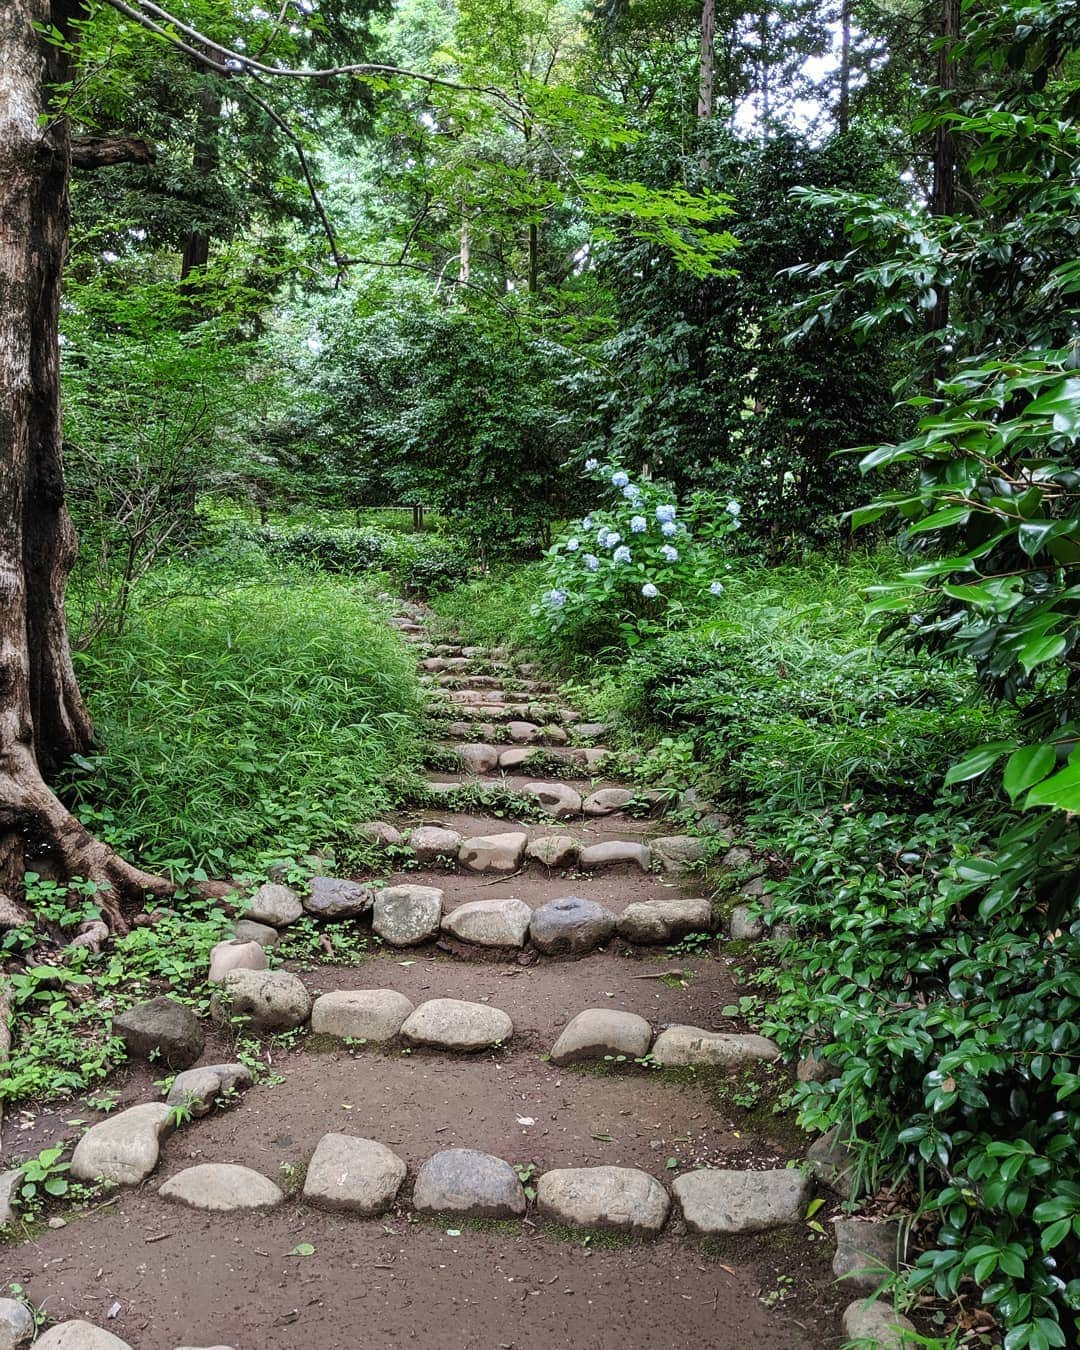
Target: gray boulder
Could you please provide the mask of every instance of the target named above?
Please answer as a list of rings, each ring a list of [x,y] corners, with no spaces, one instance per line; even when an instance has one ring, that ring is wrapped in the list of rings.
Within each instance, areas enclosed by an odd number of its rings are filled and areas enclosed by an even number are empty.
[[[462,836],[456,831],[430,826],[424,826],[413,830],[409,836],[408,842],[418,862],[423,865],[456,860],[462,843]]]
[[[525,795],[532,797],[547,814],[560,818],[580,815],[582,808],[581,795],[566,783],[556,782],[533,781],[525,784],[522,790]]]
[[[508,832],[494,835],[474,837],[463,841],[459,851],[459,862],[471,871],[482,873],[491,872],[498,873],[515,872],[521,863],[528,838],[524,832]]]
[[[173,1129],[173,1123],[170,1107],[164,1103],[145,1103],[130,1108],[96,1123],[85,1132],[76,1144],[70,1166],[71,1176],[77,1180],[91,1182],[101,1180],[124,1186],[136,1185],[148,1177],[157,1165],[161,1139]]]
[[[22,1182],[22,1173],[20,1169],[10,1169],[0,1173],[0,1229],[14,1222],[16,1218],[16,1201]]]
[[[734,1067],[758,1061],[771,1061],[780,1057],[780,1049],[774,1041],[758,1035],[717,1032],[691,1026],[675,1026],[664,1029],[657,1037],[652,1049],[652,1055],[662,1065],[671,1067],[688,1065]]]
[[[863,1300],[849,1305],[843,1314],[842,1327],[844,1334],[849,1340],[872,1344],[875,1350],[913,1350],[917,1343],[914,1338],[917,1334],[914,1324],[906,1317],[896,1312],[892,1306],[880,1301]]]
[[[183,1170],[164,1182],[157,1193],[163,1199],[207,1212],[224,1213],[273,1207],[284,1202],[284,1194],[276,1184],[252,1169],[234,1164],[211,1163],[194,1166]]]
[[[245,941],[225,940],[215,945],[211,950],[208,983],[220,983],[228,972],[241,970],[252,971],[261,971],[266,969],[268,964],[265,952],[261,944],[253,941]]]
[[[260,886],[252,895],[245,911],[245,916],[253,921],[276,927],[287,926],[297,921],[303,915],[303,906],[297,893],[285,885],[270,882]]]
[[[630,1233],[654,1235],[661,1232],[671,1203],[664,1187],[652,1176],[636,1169],[610,1166],[600,1166],[577,1169],[556,1169],[543,1173],[537,1185],[537,1201],[540,1214],[549,1219],[577,1227],[609,1229]]]
[[[468,743],[457,746],[457,753],[467,770],[474,774],[488,774],[499,768],[499,750],[492,745],[476,743]]]
[[[356,833],[360,840],[371,843],[382,849],[401,848],[404,844],[404,837],[398,829],[387,822],[379,821],[362,822],[356,826]]]
[[[239,1063],[223,1063],[193,1068],[179,1074],[174,1078],[166,1098],[167,1106],[186,1105],[194,1118],[202,1117],[209,1113],[219,1098],[230,1097],[251,1086],[253,1081],[251,1070]]]
[[[544,836],[531,840],[526,849],[526,857],[530,860],[552,869],[571,867],[576,861],[581,851],[582,845],[573,836],[561,834]]]
[[[705,1235],[756,1232],[800,1222],[811,1191],[811,1184],[800,1170],[791,1168],[766,1171],[750,1171],[703,1169],[682,1175],[673,1181],[673,1190],[689,1231]]]
[[[432,938],[438,933],[443,910],[444,894],[441,889],[420,885],[405,884],[387,888],[378,893],[374,905],[372,926],[375,934],[391,945],[399,947],[413,946]]]
[[[323,919],[334,920],[357,917],[367,913],[373,908],[374,894],[371,888],[351,880],[329,877],[311,877],[309,884],[309,893],[304,902],[304,907],[310,914]]]
[[[33,1340],[36,1327],[35,1320],[28,1306],[22,1301],[9,1298],[0,1298],[0,1350],[20,1350]]]
[[[36,1350],[131,1350],[130,1345],[113,1334],[82,1320],[73,1320],[55,1325],[44,1332],[34,1343]]]
[[[732,911],[729,922],[729,936],[734,941],[756,941],[765,935],[766,927],[758,906],[738,905]]]
[[[853,1198],[856,1194],[856,1176],[854,1158],[846,1136],[840,1127],[836,1126],[813,1142],[807,1151],[807,1161],[811,1175],[822,1184],[844,1199]]]
[[[837,1248],[833,1262],[833,1273],[851,1286],[877,1291],[898,1270],[898,1247],[899,1229],[896,1221],[838,1217],[833,1220]]]
[[[464,1052],[477,1052],[505,1042],[513,1035],[513,1021],[504,1011],[487,1005],[452,999],[434,999],[421,1004],[407,1018],[400,1030],[405,1040],[414,1045]]]
[[[407,997],[393,990],[368,989],[335,991],[320,996],[313,1005],[311,1019],[312,1033],[379,1044],[393,1039],[398,1035],[405,1020],[414,1011],[414,1005]]]
[[[442,928],[461,941],[488,947],[520,948],[524,945],[532,916],[531,908],[518,898],[508,898],[468,902],[457,907],[442,919]]]
[[[570,896],[547,902],[532,913],[529,929],[532,944],[543,953],[553,955],[579,955],[590,951],[608,941],[616,932],[616,916],[596,901],[574,896]]]
[[[517,1218],[525,1213],[526,1203],[523,1187],[514,1169],[506,1162],[489,1154],[469,1149],[449,1149],[435,1155],[423,1164],[417,1177],[413,1195],[413,1207],[421,1214],[441,1214],[482,1219]]]
[[[624,809],[634,800],[635,794],[632,790],[620,787],[610,787],[597,790],[584,800],[583,809],[586,815],[597,817],[613,814]]]
[[[667,943],[679,939],[692,932],[711,932],[714,925],[711,902],[705,899],[672,899],[632,903],[625,908],[618,919],[618,932],[626,941],[645,945]]]
[[[690,869],[704,858],[706,850],[705,842],[696,836],[686,835],[678,835],[655,838],[651,840],[653,858],[658,859],[665,872],[682,872]]]
[[[311,998],[302,982],[297,976],[285,971],[258,971],[234,970],[226,973],[218,990],[211,997],[211,1016],[220,1023],[226,1024],[236,1017],[245,1017],[247,1026],[257,1031],[275,1031],[290,1030],[304,1024],[308,1019],[311,1009]]]
[[[550,1053],[550,1060],[557,1065],[587,1061],[602,1060],[607,1056],[623,1055],[630,1059],[643,1058],[648,1052],[652,1034],[650,1024],[638,1014],[606,1008],[585,1009],[570,1021],[559,1036]]]
[[[647,873],[651,868],[651,852],[647,845],[631,841],[613,840],[587,846],[582,849],[578,862],[582,870],[591,870],[628,865],[635,866]]]
[[[282,938],[279,930],[269,925],[242,918],[234,924],[234,940],[239,944],[256,943],[265,949],[276,947]]]
[[[407,1172],[406,1163],[389,1148],[377,1141],[329,1132],[320,1139],[307,1169],[303,1191],[304,1199],[319,1208],[370,1216],[380,1214],[391,1208]]]
[[[161,996],[136,1005],[113,1018],[113,1030],[123,1041],[130,1054],[138,1058],[155,1059],[169,1069],[182,1069],[194,1063],[201,1056],[205,1043],[205,1033],[202,1023],[190,1008],[166,996]]]

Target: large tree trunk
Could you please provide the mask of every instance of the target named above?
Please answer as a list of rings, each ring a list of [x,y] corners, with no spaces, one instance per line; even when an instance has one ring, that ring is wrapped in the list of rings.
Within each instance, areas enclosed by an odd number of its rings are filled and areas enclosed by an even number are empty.
[[[120,902],[169,889],[166,883],[136,870],[90,836],[49,789],[42,774],[92,744],[92,727],[72,670],[63,592],[75,554],[75,535],[65,503],[61,452],[60,383],[58,334],[61,276],[68,229],[69,136],[66,119],[51,108],[49,89],[70,76],[67,51],[42,39],[38,30],[54,27],[67,36],[80,6],[77,0],[5,0],[0,7],[0,890],[18,891],[26,849],[49,854],[61,872],[99,881],[108,889],[100,901],[114,927],[123,928]]]
[[[195,138],[192,169],[200,179],[215,173],[219,165],[218,133],[222,109],[221,98],[211,73],[203,73],[197,104]],[[180,280],[184,281],[205,267],[209,259],[211,239],[206,230],[191,230],[186,237],[182,253]],[[210,54],[217,59],[224,59],[222,54],[212,50]]]

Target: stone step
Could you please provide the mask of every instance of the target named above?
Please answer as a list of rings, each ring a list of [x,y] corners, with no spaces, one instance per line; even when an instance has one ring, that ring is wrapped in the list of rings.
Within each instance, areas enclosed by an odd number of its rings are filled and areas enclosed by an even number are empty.
[[[429,704],[426,709],[427,715],[435,719],[461,719],[480,722],[491,721],[530,721],[543,724],[552,723],[569,725],[581,720],[576,710],[552,704],[486,702],[482,700],[472,703],[452,703],[448,701]]]
[[[531,769],[536,772],[546,772],[569,778],[590,778],[610,753],[604,747],[518,746],[500,746],[484,742],[466,741],[460,743],[452,741],[437,743],[437,749],[460,760],[466,771],[479,776],[527,772]]]
[[[512,721],[508,722],[452,720],[438,728],[445,739],[503,745],[534,746],[548,745],[606,749],[595,742],[607,733],[610,728],[600,723],[574,723],[568,728],[552,723],[542,725],[528,721]]]
[[[512,675],[494,676],[463,672],[459,673],[424,673],[419,682],[426,687],[444,691],[489,690],[500,690],[519,695],[523,694],[554,693],[555,687],[549,682],[518,678]]]
[[[496,647],[490,648],[482,646],[440,643],[433,647],[434,656],[464,658],[472,660],[505,661],[509,655],[505,647]]]

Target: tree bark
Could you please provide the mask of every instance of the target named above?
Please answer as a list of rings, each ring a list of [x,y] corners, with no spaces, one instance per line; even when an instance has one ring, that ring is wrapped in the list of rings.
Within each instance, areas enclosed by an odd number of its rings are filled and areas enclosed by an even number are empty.
[[[144,165],[154,163],[157,151],[149,143],[139,137],[107,137],[87,136],[72,139],[70,155],[72,168],[81,169],[96,169],[113,165],[132,163]]]
[[[195,174],[201,178],[214,172],[219,166],[218,131],[222,108],[221,99],[212,75],[203,73],[197,104],[195,141],[192,166]],[[195,272],[205,267],[209,259],[211,238],[207,231],[193,229],[187,234],[182,254],[180,280],[185,281]],[[210,52],[216,57],[218,53]]]
[[[933,174],[929,209],[932,216],[952,216],[955,206],[957,171],[957,145],[950,123],[941,119],[935,129],[933,148]],[[961,17],[961,0],[942,0],[940,42],[937,54],[937,78],[943,101],[951,106],[957,85],[955,50],[960,33]],[[950,293],[944,284],[939,287],[935,306],[927,313],[926,332],[944,332],[949,323]],[[943,378],[946,364],[942,350],[932,373],[933,378]]]
[[[136,870],[91,836],[50,791],[42,774],[93,743],[92,725],[75,680],[67,632],[64,591],[76,550],[74,530],[66,507],[61,452],[60,376],[58,334],[62,270],[68,230],[70,148],[67,121],[53,104],[52,89],[70,77],[70,48],[47,42],[40,34],[53,27],[69,39],[80,0],[6,0],[0,11],[0,887],[17,892],[26,850],[50,854],[64,873],[98,881],[108,889],[100,903],[114,928],[123,929],[120,901],[168,891],[168,883]]]
[[[699,71],[699,86],[697,108],[697,117],[700,122],[707,122],[713,118],[715,107],[715,46],[716,0],[703,0],[701,13]]]

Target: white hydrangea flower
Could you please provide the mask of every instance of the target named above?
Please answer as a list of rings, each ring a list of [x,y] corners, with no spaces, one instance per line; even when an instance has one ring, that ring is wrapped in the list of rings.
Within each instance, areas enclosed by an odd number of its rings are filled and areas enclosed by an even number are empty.
[[[711,583],[709,590],[710,594],[714,596],[720,596],[724,591],[724,585],[718,580],[716,580]]]
[[[741,507],[739,502],[733,499],[727,503],[726,510],[731,516],[738,516],[741,512]]]
[[[677,549],[670,545],[664,545],[661,549],[662,555],[668,563],[673,563],[679,560],[679,553]]]
[[[664,536],[669,538],[675,536],[678,532],[678,527],[674,521],[665,521],[661,526],[661,532]]]
[[[641,593],[645,598],[652,599],[656,598],[660,594],[657,588],[653,583],[649,582],[643,585],[641,589]]]
[[[613,558],[616,563],[629,563],[632,557],[630,549],[624,545],[614,551]]]
[[[631,520],[630,525],[632,533],[641,533],[647,531],[648,523],[645,517],[636,514]]]
[[[567,552],[574,552],[578,550],[580,546],[580,542],[576,537],[572,537],[566,541],[565,547]]]
[[[594,471],[599,467],[599,463],[597,459],[593,457],[586,459],[584,466],[587,471]]]

